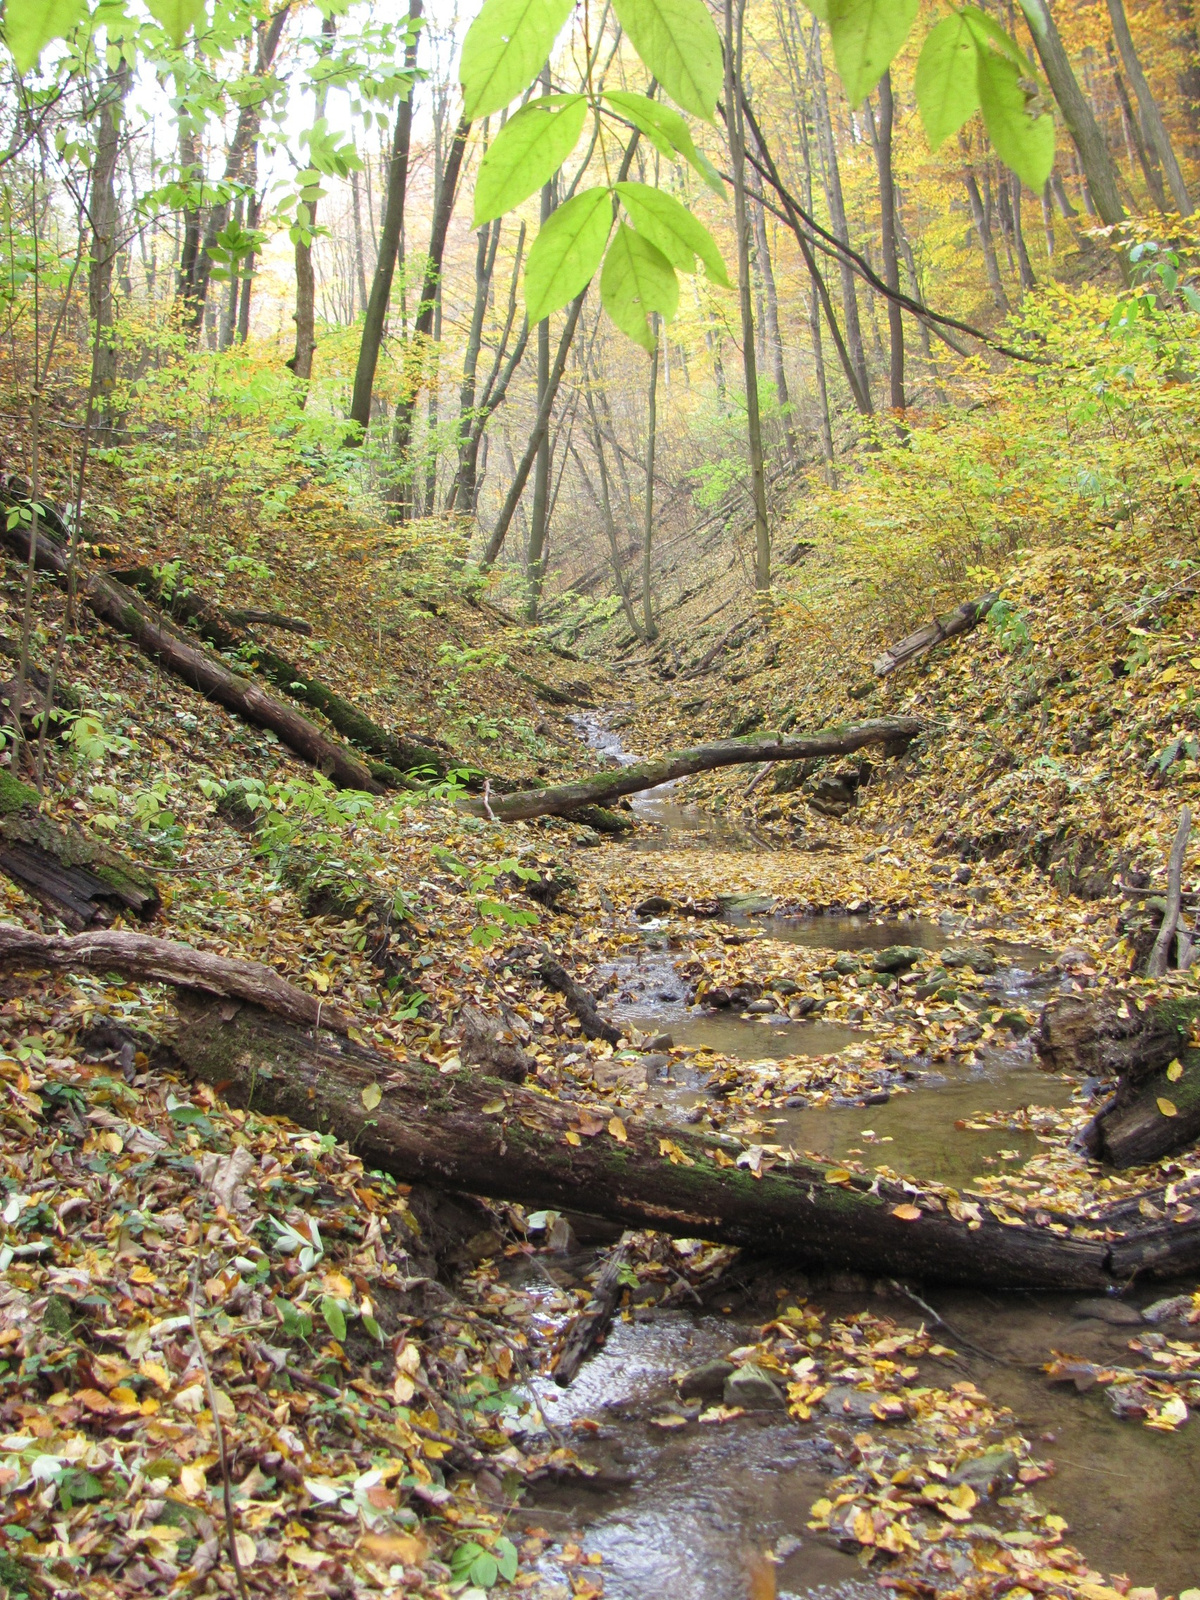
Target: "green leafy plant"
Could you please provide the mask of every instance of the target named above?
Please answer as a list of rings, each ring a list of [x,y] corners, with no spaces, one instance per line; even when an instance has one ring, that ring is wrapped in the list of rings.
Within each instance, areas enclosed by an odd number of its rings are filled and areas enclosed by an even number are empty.
[[[479,920],[471,935],[471,942],[477,946],[488,947],[495,943],[507,929],[535,925],[539,919],[535,912],[514,906],[495,898],[494,891],[498,879],[508,873],[523,881],[534,880],[540,876],[536,869],[526,867],[515,858],[468,865],[461,861],[443,846],[434,846],[432,853],[439,863],[464,881],[472,898]]]
[[[510,1583],[516,1578],[518,1567],[518,1555],[515,1547],[506,1536],[500,1535],[494,1541],[490,1550],[473,1540],[464,1542],[455,1549],[450,1562],[452,1579],[459,1583],[468,1583],[482,1589],[491,1589],[501,1579]]]

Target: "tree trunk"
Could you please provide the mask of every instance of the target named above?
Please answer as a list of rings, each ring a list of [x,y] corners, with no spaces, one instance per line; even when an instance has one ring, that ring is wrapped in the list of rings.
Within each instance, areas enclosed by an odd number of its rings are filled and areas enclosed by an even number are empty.
[[[470,125],[466,119],[459,120],[439,182],[420,297],[408,346],[408,369],[393,420],[393,454],[400,472],[398,502],[401,518],[412,510],[413,476],[409,459],[415,403],[423,384],[439,297],[444,251],[457,192],[458,182]]]
[[[657,627],[654,616],[653,596],[652,549],[654,522],[654,482],[657,435],[657,394],[660,344],[660,319],[656,312],[651,319],[654,336],[654,347],[651,353],[648,386],[648,412],[646,446],[644,513],[642,536],[642,611],[643,615],[642,628],[644,639],[649,643],[657,637]]]
[[[899,293],[900,283],[895,190],[892,156],[894,105],[890,71],[885,71],[878,85],[879,107],[878,125],[868,102],[869,125],[873,138],[879,182],[881,213],[881,239],[885,282],[894,295]],[[890,353],[889,366],[889,397],[892,410],[903,413],[905,407],[904,358],[904,335],[901,309],[897,299],[889,298],[887,305]]]
[[[988,281],[994,302],[998,310],[1006,315],[1010,311],[1010,306],[1003,284],[990,223],[974,172],[968,165],[964,170],[964,181],[973,222],[983,253]]]
[[[114,181],[124,100],[133,77],[129,65],[124,61],[108,72],[97,102],[96,158],[93,166],[90,209],[91,239],[88,280],[89,312],[93,326],[92,394],[98,418],[100,440],[110,443],[115,421],[111,404],[117,376],[117,347],[113,337],[114,311],[112,284],[118,222],[118,206]]]
[[[368,300],[368,293],[366,284],[359,176],[358,169],[352,169],[350,175],[352,207],[355,283],[358,294],[358,311],[365,313]]]
[[[68,550],[42,526],[36,542],[37,568],[53,573],[66,586],[73,582],[75,591],[99,619],[131,637],[141,650],[195,689],[254,725],[272,730],[283,743],[315,767],[326,772],[337,785],[382,794],[384,787],[348,748],[328,738],[312,722],[228,668],[223,662],[187,642],[161,617],[141,602],[133,592],[103,576],[74,570],[73,581]],[[0,528],[0,536],[28,562],[30,553],[30,530],[25,524]]]
[[[781,417],[785,451],[789,462],[798,459],[798,448],[784,361],[783,342],[779,318],[778,293],[771,255],[765,208],[762,202],[762,188],[760,176],[752,169],[748,181],[752,196],[751,213],[754,228],[756,256],[764,287],[765,305],[765,334],[771,357],[774,384]]]
[[[200,212],[198,207],[185,206],[182,211],[183,225],[177,276],[177,293],[183,304],[185,322],[191,320],[196,302],[196,278],[200,245]],[[179,138],[180,182],[184,184],[197,182],[203,177],[194,134],[187,120],[181,120]]]
[[[319,184],[304,189],[295,224],[299,230],[294,247],[296,286],[295,311],[296,338],[293,356],[287,364],[303,385],[299,395],[301,409],[305,408],[316,343],[315,332],[315,275],[312,255],[317,223]],[[322,17],[318,56],[324,56],[332,46],[336,25],[332,13]],[[316,93],[316,116],[318,123],[325,117],[326,89],[322,82]]]
[[[126,912],[144,920],[153,916],[160,907],[160,897],[153,877],[106,846],[71,826],[63,827],[39,810],[40,795],[0,768],[0,869],[68,926],[78,930],[109,923],[115,913]]]
[[[819,24],[813,21],[810,56],[816,126],[832,232],[845,245],[849,245],[850,237],[821,48]],[[870,386],[865,357],[853,269],[847,260],[841,259],[840,268],[846,340],[859,391],[868,398],[867,415],[871,412]]]
[[[536,622],[544,575],[549,508],[552,455],[550,431],[547,427],[539,444],[534,463],[534,481],[526,559],[526,578],[527,590],[526,619],[531,622]],[[536,330],[536,398],[539,412],[550,384],[550,321],[548,317],[538,322]],[[539,230],[546,226],[555,208],[555,185],[553,179],[542,186],[540,197]],[[549,62],[541,77],[542,92],[549,95],[551,84]]]
[[[447,512],[454,510],[462,496],[464,469],[471,442],[476,413],[478,364],[482,343],[482,333],[491,291],[502,220],[498,218],[478,231],[475,270],[475,296],[464,356],[459,399],[458,464],[446,505]],[[465,512],[470,510],[470,500],[461,507]]]
[[[464,1066],[443,1074],[422,1063],[401,1063],[352,1043],[317,1038],[253,1007],[183,997],[185,1023],[174,1046],[190,1070],[233,1102],[265,1115],[285,1116],[349,1142],[365,1163],[400,1179],[609,1218],[622,1224],[731,1243],[801,1264],[952,1283],[1056,1288],[1108,1286],[1111,1245],[1026,1226],[1004,1226],[985,1213],[973,1228],[942,1211],[923,1211],[918,1221],[902,1221],[893,1210],[911,1197],[899,1184],[861,1179],[830,1183],[824,1165],[763,1163],[753,1177],[737,1144],[718,1135],[697,1136],[668,1123],[624,1121],[615,1133],[609,1109],[564,1104]],[[1177,1227],[1178,1245],[1198,1249],[1193,1230]]]
[[[1147,148],[1130,102],[1127,89],[1110,44],[1109,59],[1127,141],[1132,155],[1136,155],[1148,191],[1159,213],[1166,214],[1167,206],[1161,171]]]
[[[352,391],[349,419],[358,426],[345,440],[349,446],[360,444],[370,423],[374,381],[389,310],[393,279],[402,236],[412,127],[412,84],[397,109],[388,174],[387,188],[378,244],[376,265],[366,311]],[[415,74],[417,55],[417,26],[423,10],[423,0],[409,0],[409,36],[406,44],[404,66],[407,74]]]
[[[1181,216],[1190,216],[1193,208],[1183,175],[1158,106],[1141,65],[1133,40],[1122,0],[1106,0],[1118,49],[1137,98],[1142,123],[1155,149],[1171,190],[1176,209]]]
[[[1116,171],[1108,151],[1101,128],[1075,76],[1047,0],[1021,0],[1046,76],[1078,152],[1092,200],[1101,219],[1109,227],[1124,220],[1125,212],[1119,196]]]
[[[998,594],[990,592],[976,601],[965,602],[953,611],[928,623],[896,644],[887,648],[874,662],[873,669],[877,676],[884,677],[946,640],[973,630],[998,600]]]
[[[852,723],[807,737],[775,734],[742,740],[730,739],[666,755],[571,782],[542,789],[522,791],[491,799],[491,808],[498,821],[516,821],[549,814],[568,814],[587,804],[607,805],[620,797],[704,771],[737,764],[799,760],[851,753],[874,743],[895,749],[906,745],[921,732],[924,724],[912,716]],[[482,802],[473,802],[470,807],[482,814]]]
[[[726,122],[735,201],[735,223],[751,493],[755,527],[755,587],[760,592],[770,588],[770,532],[767,507],[750,272],[750,242],[746,190],[746,167],[741,96],[744,0],[725,0],[725,76]]]
[[[457,508],[469,514],[476,512],[480,473],[479,459],[481,448],[485,448],[487,423],[504,400],[513,376],[519,367],[527,347],[530,331],[527,317],[523,318],[519,335],[511,353],[507,353],[508,342],[516,315],[518,286],[527,226],[521,222],[512,271],[505,324],[495,351],[491,370],[470,422],[469,438],[460,459],[459,469],[447,505],[448,510]]]
[[[1008,210],[1022,291],[1027,292],[1036,287],[1036,279],[1029,256],[1022,226],[1022,207],[1021,184],[1019,177],[1014,173],[1006,173]]]

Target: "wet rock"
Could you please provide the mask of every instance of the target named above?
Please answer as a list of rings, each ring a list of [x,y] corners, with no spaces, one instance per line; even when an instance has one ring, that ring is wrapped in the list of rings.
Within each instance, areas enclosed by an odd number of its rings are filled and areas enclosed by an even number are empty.
[[[702,1364],[685,1372],[677,1382],[681,1398],[717,1398],[723,1395],[726,1381],[736,1370],[732,1363],[723,1359],[717,1359]]]
[[[458,1252],[460,1259],[468,1260],[476,1264],[487,1258],[496,1256],[502,1253],[504,1248],[504,1240],[501,1234],[492,1228],[475,1234],[465,1241]]]
[[[647,1075],[643,1060],[619,1060],[597,1063],[593,1069],[593,1078],[598,1088],[605,1089],[644,1089],[647,1085]]]
[[[773,1014],[777,1009],[774,1002],[765,998],[749,1002],[746,1007],[746,1012],[755,1015]]]
[[[799,1020],[810,1015],[823,1008],[827,1002],[812,995],[806,995],[786,1006],[788,1016],[794,1020]]]
[[[837,957],[833,963],[831,969],[833,973],[844,976],[850,975],[858,972],[862,966],[862,961],[858,956],[848,952],[844,952]]]
[[[1014,1451],[1003,1449],[994,1449],[963,1463],[950,1475],[949,1482],[953,1484],[968,1484],[980,1495],[991,1496],[1006,1489],[1016,1482],[1018,1471],[1018,1462]]]
[[[668,1050],[673,1046],[674,1041],[671,1033],[663,1032],[655,1035],[645,1040],[645,1049],[650,1052],[660,1052]]]
[[[1182,1319],[1192,1310],[1193,1300],[1192,1295],[1182,1294],[1157,1301],[1142,1310],[1141,1315],[1146,1322],[1155,1323]]]
[[[1099,1320],[1114,1326],[1124,1326],[1141,1325],[1143,1321],[1143,1314],[1134,1307],[1120,1300],[1107,1298],[1097,1298],[1078,1301],[1072,1309],[1072,1315],[1077,1318]]]
[[[732,999],[731,992],[722,986],[714,986],[706,991],[703,997],[705,1003],[712,1008],[722,1009],[730,1006]]]
[[[864,1106],[882,1105],[889,1103],[891,1096],[889,1090],[880,1090],[872,1093],[864,1098],[863,1102]]]
[[[851,1024],[858,1024],[864,1021],[865,1013],[863,1007],[853,1007],[846,1013],[846,1021]]]
[[[769,981],[766,986],[768,991],[785,996],[791,996],[799,993],[799,985],[788,978],[776,978]]]
[[[848,1386],[838,1386],[829,1390],[822,1399],[821,1405],[830,1415],[858,1422],[875,1422],[883,1419],[876,1416],[874,1407],[879,1401],[879,1397],[873,1393]]]
[[[874,971],[881,973],[901,973],[909,970],[921,961],[925,953],[921,948],[899,944],[883,949],[877,953],[874,960]]]
[[[802,1095],[789,1095],[783,1102],[784,1108],[789,1109],[806,1109],[808,1105],[808,1100]]]
[[[1029,1033],[1031,1025],[1027,1019],[1019,1012],[1008,1010],[1001,1012],[997,1020],[997,1026],[1002,1027],[1017,1037],[1023,1037]]]
[[[945,949],[940,954],[941,966],[951,970],[970,967],[977,973],[987,975],[995,972],[997,965],[995,957],[982,945],[967,944]]]
[[[969,883],[972,875],[972,869],[970,865],[964,863],[957,867],[951,875],[951,881],[956,884],[963,885]]]
[[[648,1053],[641,1056],[640,1064],[645,1074],[646,1079],[650,1081],[669,1074],[671,1064],[670,1057],[664,1053]]]
[[[731,1372],[725,1380],[723,1388],[724,1403],[728,1406],[738,1406],[747,1410],[781,1408],[785,1405],[784,1395],[769,1373],[755,1363],[748,1363]]]
[[[773,897],[753,894],[729,894],[717,896],[723,915],[748,916],[769,914],[774,908],[775,902]]]
[[[672,902],[666,897],[659,895],[651,895],[635,907],[635,915],[639,917],[647,917],[658,916],[672,909]]]

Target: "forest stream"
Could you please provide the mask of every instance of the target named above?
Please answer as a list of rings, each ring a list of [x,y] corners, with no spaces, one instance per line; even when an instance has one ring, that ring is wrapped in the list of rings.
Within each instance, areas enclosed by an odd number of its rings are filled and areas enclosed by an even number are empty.
[[[1200,1437],[1194,1428],[1155,1434],[1114,1416],[1100,1386],[1087,1393],[1050,1381],[1043,1370],[1052,1350],[1098,1364],[1121,1359],[1141,1306],[1176,1292],[1171,1284],[1135,1289],[1126,1301],[1082,1301],[1078,1295],[921,1290],[910,1297],[896,1284],[869,1285],[845,1273],[810,1283],[800,1274],[752,1268],[728,1275],[725,1294],[701,1309],[632,1308],[566,1391],[539,1379],[536,1393],[548,1427],[573,1435],[582,1455],[602,1468],[596,1482],[537,1489],[525,1507],[549,1541],[575,1535],[583,1552],[601,1555],[607,1600],[725,1600],[736,1594],[875,1596],[887,1593],[829,1533],[809,1530],[810,1510],[850,1451],[869,1448],[859,1429],[885,1430],[867,1411],[845,1424],[823,1412],[801,1423],[780,1409],[753,1410],[707,1427],[680,1403],[673,1377],[753,1342],[775,1306],[810,1296],[831,1321],[865,1314],[935,1331],[955,1352],[947,1363],[922,1362],[921,1383],[973,1382],[996,1404],[1007,1406],[1050,1470],[1031,1492],[1044,1512],[1064,1518],[1075,1543],[1097,1568],[1127,1573],[1134,1584],[1177,1593],[1195,1581],[1200,1535]],[[899,1171],[965,1185],[987,1159],[1021,1165],[1038,1147],[1035,1134],[964,1126],[974,1115],[1069,1099],[1071,1086],[1036,1069],[1030,1046],[988,1053],[982,1066],[923,1073],[911,1087],[878,1103],[792,1109],[776,1120],[792,1145],[831,1160],[876,1141]],[[857,1036],[856,1030],[818,1022],[771,1023],[690,1006],[653,918],[642,918],[637,953],[621,964],[614,1020],[745,1061],[838,1050]],[[686,852],[699,868],[716,849],[765,849],[754,836],[679,800],[669,785],[634,798],[635,815],[660,831],[613,849]],[[901,939],[937,950],[948,931],[937,923],[841,916],[790,919],[758,917],[764,936],[836,951],[883,948]],[[1014,940],[995,944],[1001,962],[993,981],[997,993],[1049,995],[1057,980],[1049,952]],[[682,1123],[705,1100],[702,1072],[684,1059],[651,1088],[651,1103]],[[1032,1494],[1017,1485],[975,1511],[1004,1538],[1015,1508]],[[600,717],[579,724],[591,743],[620,761],[631,759]],[[562,1269],[579,1277],[591,1268],[594,1250],[563,1256]],[[523,1264],[512,1281],[536,1295],[539,1272]],[[886,1425],[890,1450],[903,1452],[906,1424]],[[951,1583],[970,1569],[968,1557],[953,1555],[948,1568]],[[732,910],[725,920],[751,926],[754,912]],[[542,1570],[558,1571],[550,1551]]]

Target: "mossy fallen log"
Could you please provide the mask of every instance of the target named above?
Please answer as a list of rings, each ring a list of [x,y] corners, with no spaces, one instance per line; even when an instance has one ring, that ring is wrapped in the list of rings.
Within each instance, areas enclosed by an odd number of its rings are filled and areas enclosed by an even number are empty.
[[[998,593],[990,592],[975,601],[965,602],[950,613],[934,618],[913,633],[884,650],[872,665],[877,677],[886,676],[911,661],[924,654],[938,644],[971,631],[983,620],[999,599]]]
[[[801,760],[849,754],[873,744],[883,744],[886,754],[899,754],[922,731],[923,723],[915,717],[894,717],[847,724],[805,736],[770,734],[744,739],[728,739],[594,774],[577,781],[491,797],[491,809],[496,821],[517,821],[550,814],[578,816],[584,806],[608,807],[621,797],[701,772],[738,764]],[[485,814],[481,800],[466,803],[480,815]]]
[[[0,869],[75,931],[108,924],[118,912],[127,912],[145,921],[156,913],[161,902],[153,876],[109,847],[73,826],[62,826],[39,810],[40,798],[37,792],[0,768]]]

